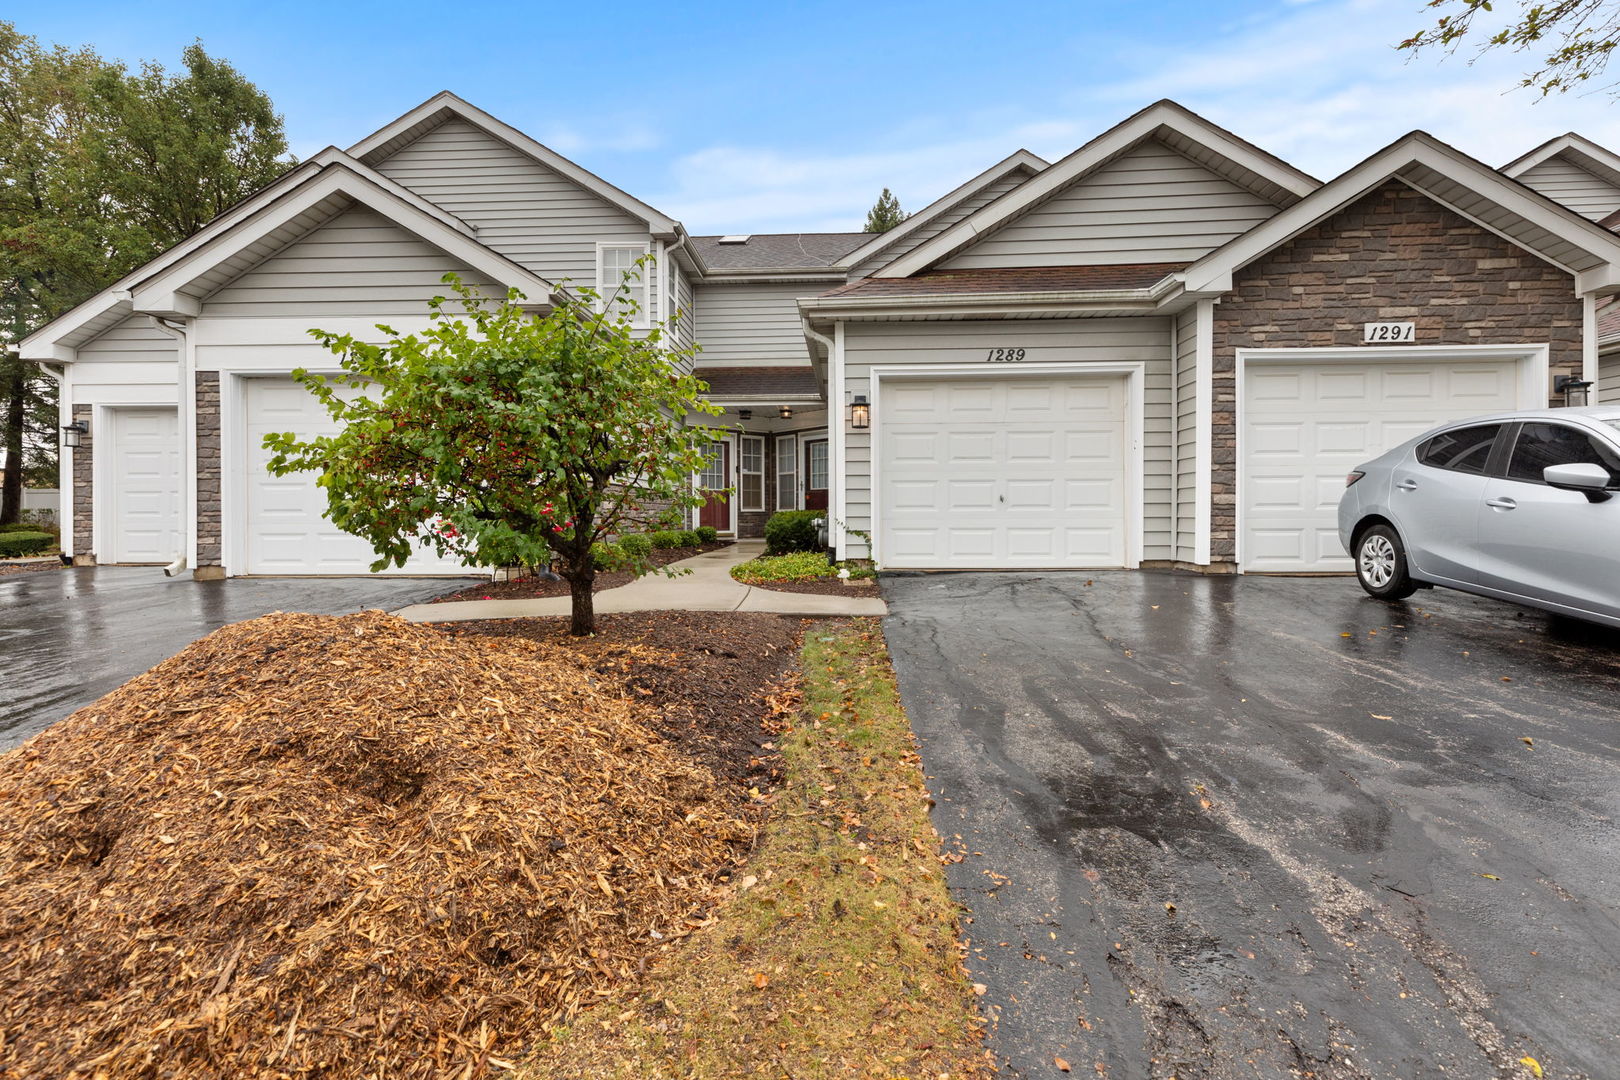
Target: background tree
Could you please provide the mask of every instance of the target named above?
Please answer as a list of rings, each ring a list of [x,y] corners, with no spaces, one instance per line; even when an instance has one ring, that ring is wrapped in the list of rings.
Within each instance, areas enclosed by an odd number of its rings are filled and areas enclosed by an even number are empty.
[[[1470,39],[1477,45],[1479,55],[1503,47],[1519,52],[1546,49],[1539,66],[1524,74],[1519,86],[1538,89],[1542,96],[1567,92],[1603,75],[1611,54],[1620,40],[1620,4],[1612,0],[1558,0],[1546,3],[1522,0],[1508,24],[1493,31],[1477,26],[1482,14],[1488,19],[1494,12],[1492,0],[1427,0],[1426,7],[1443,11],[1433,25],[1399,43],[1398,47],[1415,53],[1427,48],[1438,48],[1450,54]],[[1611,83],[1610,94],[1620,93]]]
[[[172,76],[153,63],[135,74],[85,48],[46,47],[0,20],[0,444],[7,464],[0,488],[0,525],[18,518],[23,483],[54,483],[56,451],[55,386],[32,364],[19,360],[16,345],[27,334],[189,235],[220,211],[262,186],[290,166],[282,124],[264,93],[197,43],[185,50],[185,73]]]
[[[910,215],[903,211],[898,200],[886,186],[868,214],[862,231],[869,233],[883,233],[905,221]]]
[[[482,299],[448,275],[465,314],[449,316],[440,297],[431,303],[432,325],[419,336],[386,332],[382,345],[316,329],[315,336],[341,358],[344,377],[293,372],[342,426],[338,434],[301,441],[291,433],[266,436],[271,472],[319,471],[333,524],[368,541],[379,555],[371,570],[402,565],[421,546],[480,565],[556,565],[572,592],[572,633],[585,636],[596,629],[592,596],[598,543],[703,503],[692,482],[716,433],[686,422],[687,415],[720,413],[699,396],[704,384],[689,373],[694,348],[665,348],[670,327],[634,330],[632,301],[601,304],[589,288],[540,317],[520,309],[513,296],[499,303]],[[650,568],[645,558],[627,556],[623,568],[640,575]]]

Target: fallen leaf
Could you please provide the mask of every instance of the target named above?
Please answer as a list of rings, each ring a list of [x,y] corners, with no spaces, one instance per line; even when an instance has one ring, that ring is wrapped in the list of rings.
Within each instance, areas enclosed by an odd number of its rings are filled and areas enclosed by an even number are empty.
[[[1349,632],[1343,632],[1340,634],[1341,638],[1351,638],[1353,635]]]
[[[986,984],[980,983],[974,983],[972,987],[973,993],[978,996],[982,996],[987,993],[988,988]]]
[[[763,973],[756,973],[753,978],[753,983],[756,989],[763,989],[769,984],[769,979],[767,975]]]
[[[1372,718],[1384,721],[1389,721],[1393,719],[1393,717],[1389,715],[1369,714]]]
[[[1054,1057],[1054,1063],[1061,1072],[1068,1073],[1071,1071],[1071,1066],[1066,1060],[1060,1057]]]
[[[1533,748],[1533,741],[1531,737],[1521,737],[1521,741],[1529,747]]]
[[[1526,1056],[1519,1059],[1520,1063],[1525,1065],[1536,1078],[1540,1078],[1544,1075],[1543,1070],[1538,1061],[1534,1057]]]
[[[1486,879],[1496,881],[1502,880],[1497,875],[1486,873],[1480,873],[1476,875]]]

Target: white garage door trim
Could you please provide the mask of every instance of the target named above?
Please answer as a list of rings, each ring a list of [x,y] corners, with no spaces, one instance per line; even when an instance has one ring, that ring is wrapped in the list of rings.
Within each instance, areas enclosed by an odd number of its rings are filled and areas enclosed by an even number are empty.
[[[92,452],[92,490],[99,495],[94,501],[92,527],[93,550],[101,561],[114,564],[122,562],[134,565],[165,565],[180,555],[180,526],[184,485],[181,480],[179,465],[180,438],[178,408],[174,403],[159,402],[95,407],[92,416],[91,438],[100,438],[102,453]],[[126,438],[124,428],[138,413],[162,413],[174,423],[173,447],[172,536],[145,551],[132,550],[120,504],[127,485],[120,482],[120,466],[128,463],[121,443]]]
[[[1068,363],[879,365],[869,368],[872,425],[869,440],[870,515],[872,556],[877,566],[885,566],[882,545],[881,464],[884,383],[902,380],[963,380],[980,379],[991,381],[1069,376],[1118,376],[1126,379],[1126,489],[1128,497],[1125,511],[1127,568],[1137,568],[1143,559],[1144,532],[1142,518],[1145,495],[1144,431],[1145,427],[1144,393],[1146,362],[1078,362]],[[846,478],[837,477],[841,490]]]
[[[1247,370],[1250,365],[1364,363],[1407,363],[1427,357],[1439,362],[1474,362],[1511,361],[1519,364],[1518,408],[1541,408],[1547,405],[1550,393],[1550,347],[1545,343],[1465,346],[1389,346],[1334,348],[1237,349],[1235,355],[1235,455],[1236,459],[1235,516],[1235,557],[1240,572],[1249,569],[1246,548],[1247,524],[1245,518],[1248,459],[1245,446],[1247,381]]]

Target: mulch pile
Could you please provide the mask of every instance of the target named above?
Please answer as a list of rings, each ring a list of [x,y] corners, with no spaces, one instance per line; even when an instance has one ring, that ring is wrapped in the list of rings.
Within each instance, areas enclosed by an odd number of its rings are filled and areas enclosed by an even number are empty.
[[[486,582],[466,587],[429,601],[439,603],[487,599],[528,599],[570,595],[570,585],[566,580],[530,577],[508,582]],[[710,542],[697,547],[654,550],[649,557],[650,564],[656,568],[732,545],[732,540]],[[636,579],[634,575],[621,571],[599,571],[595,577],[592,592],[597,593],[627,584]]]
[[[524,638],[450,635],[375,612],[349,617],[274,614],[221,629],[0,759],[0,1077],[478,1077],[506,1069],[548,1022],[570,1016],[640,969],[653,944],[692,932],[712,883],[754,839],[739,792],[654,730],[645,694],[627,685],[641,658],[662,672],[670,654],[622,642],[611,660]]]

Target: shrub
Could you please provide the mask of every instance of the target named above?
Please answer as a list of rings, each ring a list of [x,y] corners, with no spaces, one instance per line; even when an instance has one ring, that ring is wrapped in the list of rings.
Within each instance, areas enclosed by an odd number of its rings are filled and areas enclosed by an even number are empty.
[[[56,537],[49,533],[34,531],[13,531],[0,534],[0,558],[36,555],[45,552],[55,545]]]
[[[767,555],[733,566],[730,572],[734,579],[747,583],[807,581],[833,577],[837,571],[823,551],[800,551],[781,555]]]
[[[611,571],[624,568],[629,562],[625,551],[618,543],[599,541],[591,545],[591,557],[596,571]]]
[[[19,521],[10,524],[0,525],[0,534],[24,532],[50,532],[51,528],[47,525],[36,524],[25,521]]]
[[[647,535],[654,548],[663,550],[677,548],[685,546],[683,533],[675,530],[660,530]]]
[[[703,542],[698,530],[684,530],[680,533],[682,540],[681,547],[699,547]]]
[[[815,510],[780,511],[772,515],[765,527],[766,550],[768,555],[778,555],[794,552],[812,552],[822,550],[816,539],[816,521],[825,517],[825,511]]]
[[[709,543],[718,540],[719,533],[717,529],[711,526],[699,526],[695,531],[702,543]]]
[[[654,545],[650,537],[638,534],[631,534],[619,538],[617,543],[626,555],[637,558],[644,558],[652,552]]]

